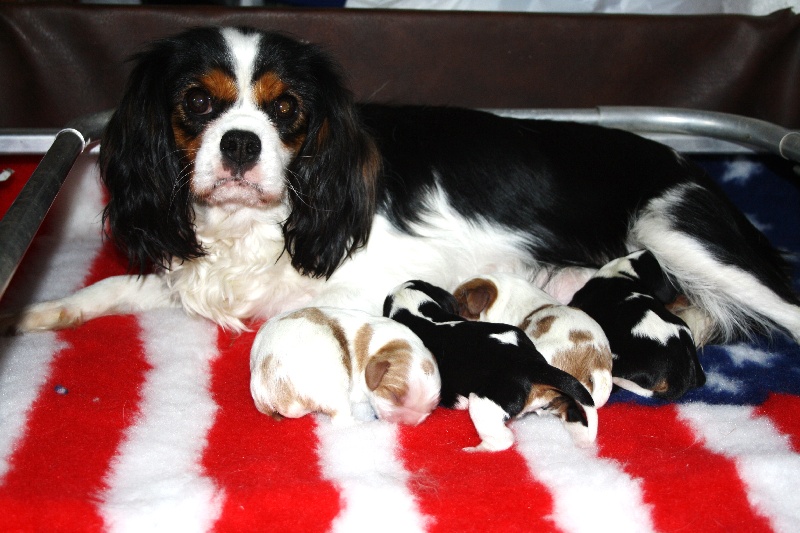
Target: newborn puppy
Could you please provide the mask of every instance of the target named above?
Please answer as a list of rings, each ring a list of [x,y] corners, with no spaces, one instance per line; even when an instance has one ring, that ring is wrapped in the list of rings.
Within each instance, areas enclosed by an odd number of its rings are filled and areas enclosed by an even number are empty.
[[[612,356],[607,337],[595,320],[579,309],[561,304],[552,297],[526,280],[510,274],[495,274],[476,277],[461,284],[454,292],[461,316],[467,319],[516,325],[530,337],[537,349],[550,364],[567,372],[579,380],[591,393],[596,408],[604,406],[612,390]]]
[[[312,412],[320,412],[330,416],[333,423],[345,425],[364,418],[364,411],[385,421],[419,425],[439,403],[440,377],[434,358],[418,337],[404,325],[383,317],[377,317],[358,311],[331,308],[311,307],[276,316],[261,327],[252,346],[250,359],[251,393],[258,411],[276,417],[298,418]]]
[[[583,310],[599,323],[607,335],[614,357],[612,372],[614,384],[643,396],[652,396],[674,401],[691,388],[705,384],[705,375],[698,359],[694,340],[685,322],[667,310],[665,304],[673,300],[677,293],[651,252],[639,251],[606,264],[574,296],[570,304]]]
[[[495,451],[507,449],[514,443],[513,432],[504,424],[507,420],[535,411],[549,411],[560,417],[577,444],[586,445],[595,440],[597,429],[597,419],[591,395],[574,377],[548,364],[524,332],[513,326],[495,323],[467,321],[457,314],[457,303],[453,295],[426,282],[415,280],[400,285],[389,294],[384,303],[384,314],[406,325],[419,336],[435,357],[441,374],[442,384],[440,405],[451,408],[467,408],[482,442],[475,448],[464,448],[469,451]]]

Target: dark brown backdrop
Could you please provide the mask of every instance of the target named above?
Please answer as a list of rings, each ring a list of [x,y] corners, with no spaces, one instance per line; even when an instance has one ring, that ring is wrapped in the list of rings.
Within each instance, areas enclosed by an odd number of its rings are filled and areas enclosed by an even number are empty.
[[[164,7],[108,7],[69,5],[0,4],[0,127],[60,127],[72,118],[114,106],[130,66],[123,61],[146,41],[190,26],[231,24],[283,30],[324,45],[344,65],[359,100],[486,107],[590,107],[598,105],[640,105],[671,106],[723,111],[760,118],[789,127],[800,128],[800,17],[786,10],[767,17],[727,16],[643,16],[321,10],[289,10]]]

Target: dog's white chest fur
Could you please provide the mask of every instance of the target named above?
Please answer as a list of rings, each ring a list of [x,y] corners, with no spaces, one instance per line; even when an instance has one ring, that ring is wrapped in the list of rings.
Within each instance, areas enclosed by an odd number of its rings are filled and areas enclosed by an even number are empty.
[[[197,208],[197,235],[208,253],[199,259],[174,264],[165,276],[173,296],[190,312],[210,319],[232,329],[244,329],[243,319],[264,319],[308,304],[356,309],[379,315],[384,296],[397,284],[412,278],[422,278],[452,289],[462,280],[477,272],[528,271],[533,265],[526,265],[519,250],[522,237],[492,228],[468,224],[450,209],[435,193],[430,201],[440,203],[435,216],[428,217],[414,229],[417,235],[409,235],[396,229],[381,215],[375,217],[369,242],[347,259],[328,280],[303,276],[292,266],[281,235],[282,207],[268,211],[244,208],[231,212],[218,208]]]
[[[198,235],[208,254],[198,259],[174,264],[164,277],[173,294],[189,312],[206,317],[226,327],[240,330],[244,327],[242,320],[248,318],[267,318],[289,308],[299,307],[311,299],[318,281],[301,275],[291,266],[288,254],[284,252],[278,213],[239,208],[234,213],[218,209],[199,208],[197,212]]]

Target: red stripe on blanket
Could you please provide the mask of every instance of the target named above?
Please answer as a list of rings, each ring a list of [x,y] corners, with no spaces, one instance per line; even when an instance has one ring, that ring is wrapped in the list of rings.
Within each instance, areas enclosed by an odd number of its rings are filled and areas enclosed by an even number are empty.
[[[675,406],[655,408],[630,404],[613,404],[600,410],[598,454],[618,461],[629,474],[643,481],[644,501],[653,506],[652,515],[656,529],[662,531],[772,531],[767,520],[753,511],[748,502],[744,486],[732,461],[705,448],[687,425],[679,420]]]
[[[32,155],[26,156],[17,155],[11,156],[0,157],[0,173],[9,168],[13,172],[6,181],[0,181],[0,219],[6,212],[20,192],[35,169],[42,157],[41,155]]]
[[[775,425],[778,430],[789,437],[793,452],[800,453],[800,397],[788,394],[772,393],[764,403],[755,409],[755,414],[768,417]]]
[[[143,358],[137,322],[134,316],[99,318],[75,329],[60,331],[59,336],[69,347],[54,356],[50,377],[31,409],[25,436],[10,458],[11,468],[0,491],[0,530],[89,531],[102,529],[102,521],[94,504],[100,491],[105,488],[103,478],[127,428],[137,415],[138,391],[148,366]],[[86,285],[108,275],[121,273],[119,258],[110,246],[105,246],[94,261]],[[120,337],[130,342],[119,343]]]
[[[258,412],[254,406],[249,391],[249,354],[255,333],[232,335],[219,331],[219,355],[212,367],[211,393],[219,407],[214,425],[210,432],[203,462],[206,472],[226,494],[221,515],[215,526],[216,531],[300,531],[304,532],[327,531],[340,508],[339,495],[335,487],[322,478],[316,451],[319,442],[314,431],[314,421],[312,416],[278,422]]]
[[[440,408],[434,411],[422,425],[414,427],[401,426],[399,439],[401,447],[400,455],[411,475],[409,487],[414,493],[423,514],[435,518],[428,531],[433,532],[475,531],[477,527],[481,532],[550,531],[558,529],[548,517],[553,511],[552,496],[543,485],[531,477],[525,460],[513,449],[501,452],[465,452],[461,448],[478,445],[479,439],[467,412]]]

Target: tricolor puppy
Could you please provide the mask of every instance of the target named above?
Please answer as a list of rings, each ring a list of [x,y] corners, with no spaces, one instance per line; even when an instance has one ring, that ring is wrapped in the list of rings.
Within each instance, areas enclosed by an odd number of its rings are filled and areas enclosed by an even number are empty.
[[[270,319],[258,332],[251,351],[251,393],[256,406],[260,412],[276,417],[298,418],[312,412],[320,412],[330,416],[333,423],[346,425],[365,418],[363,413],[376,414],[381,420],[411,424],[421,423],[439,403],[440,376],[434,358],[418,337],[405,326],[383,317],[375,317],[362,312],[329,308],[305,308]]]
[[[426,282],[415,280],[400,285],[389,294],[384,303],[384,314],[406,325],[419,336],[435,357],[440,371],[442,383],[440,404],[449,408],[467,408],[481,440],[479,446],[464,449],[470,451],[497,451],[509,448],[514,443],[513,432],[504,424],[508,420],[535,411],[549,411],[561,418],[576,443],[586,446],[595,440],[598,420],[591,395],[573,376],[548,364],[527,336],[516,327],[497,323],[467,321],[457,314],[457,303],[453,295]]]
[[[705,375],[698,359],[694,340],[688,327],[682,320],[667,310],[665,304],[673,300],[677,293],[651,252],[639,251],[607,263],[575,295],[571,304],[585,311],[601,325],[609,340],[614,357],[612,372],[615,384],[637,394],[671,400],[677,399],[691,388],[705,384]]]
[[[459,308],[459,314],[466,319],[511,324],[520,328],[530,337],[537,349],[550,364],[565,371],[578,379],[591,393],[596,408],[604,406],[612,390],[612,356],[607,337],[597,322],[584,312],[574,307],[563,305],[527,280],[510,274],[499,273],[492,275],[484,275],[467,280],[454,291]]]

